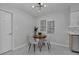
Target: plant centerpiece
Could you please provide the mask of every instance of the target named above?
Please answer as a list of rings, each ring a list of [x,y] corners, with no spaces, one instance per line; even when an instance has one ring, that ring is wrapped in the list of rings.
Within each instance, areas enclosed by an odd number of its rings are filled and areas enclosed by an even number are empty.
[[[36,35],[38,29],[39,28],[35,26],[34,29],[34,35]]]

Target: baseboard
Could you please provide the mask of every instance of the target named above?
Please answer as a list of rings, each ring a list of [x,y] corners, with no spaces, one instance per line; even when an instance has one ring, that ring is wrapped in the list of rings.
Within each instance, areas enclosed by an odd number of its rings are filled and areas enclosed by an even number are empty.
[[[17,50],[21,48],[26,46],[26,44],[23,44],[19,46],[14,48],[13,50]]]
[[[66,47],[69,48],[67,47],[69,46],[65,45],[58,43],[54,42],[50,44],[55,45]],[[28,45],[25,44],[23,44],[19,46],[14,48],[13,50],[17,50]]]
[[[66,47],[68,48],[68,46],[66,45],[54,42],[53,41],[52,45],[56,45]]]

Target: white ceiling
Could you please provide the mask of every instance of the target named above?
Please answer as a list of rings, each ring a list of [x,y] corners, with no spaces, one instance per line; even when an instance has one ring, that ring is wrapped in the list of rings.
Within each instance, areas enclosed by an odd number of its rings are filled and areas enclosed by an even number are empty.
[[[12,7],[20,9],[28,13],[33,16],[37,16],[37,17],[41,15],[48,14],[49,13],[60,12],[69,7],[69,4],[67,3],[44,3],[46,6],[46,8],[43,8],[39,14],[39,11],[38,13],[36,9],[32,8],[32,5],[34,5],[34,3],[3,3],[1,4],[0,2],[0,5],[8,6],[14,8]]]

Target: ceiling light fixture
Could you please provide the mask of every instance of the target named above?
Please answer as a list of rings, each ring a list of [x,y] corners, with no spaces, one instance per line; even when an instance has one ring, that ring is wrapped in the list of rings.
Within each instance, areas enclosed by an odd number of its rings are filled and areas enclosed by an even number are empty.
[[[37,4],[32,6],[32,8],[34,8],[38,9],[38,12],[40,12],[42,8],[46,7],[47,6],[42,3],[37,3]]]

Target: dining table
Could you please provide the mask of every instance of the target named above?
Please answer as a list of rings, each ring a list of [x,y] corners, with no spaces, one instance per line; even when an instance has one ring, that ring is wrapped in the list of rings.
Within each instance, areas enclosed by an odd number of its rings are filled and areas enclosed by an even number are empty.
[[[41,52],[42,47],[42,43],[45,39],[46,40],[47,35],[33,35],[34,40],[37,41],[38,41],[38,45],[40,49]],[[35,44],[34,46],[34,51],[35,49]]]

